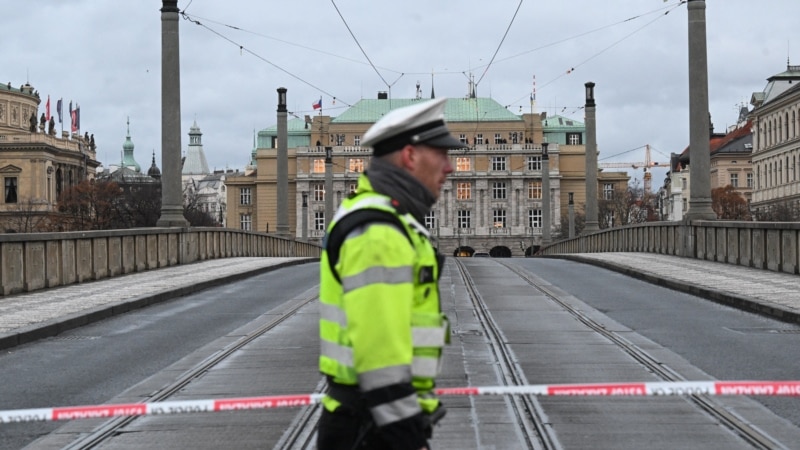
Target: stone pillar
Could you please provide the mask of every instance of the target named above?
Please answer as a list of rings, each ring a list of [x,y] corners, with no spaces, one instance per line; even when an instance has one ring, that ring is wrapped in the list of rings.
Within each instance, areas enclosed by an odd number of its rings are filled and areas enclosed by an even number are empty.
[[[551,204],[550,187],[549,166],[548,143],[543,141],[542,146],[542,202],[543,206],[542,211],[542,246],[549,245],[551,241]]]
[[[707,3],[703,0],[689,0],[687,5],[688,11],[689,100],[690,120],[690,194],[688,209],[683,219],[689,222],[696,220],[710,220],[717,219],[712,207],[710,180],[710,160],[709,107],[705,11]]]
[[[279,99],[277,113],[277,233],[285,237],[289,236],[288,203],[288,132],[287,117],[288,113],[286,99],[287,88],[281,87],[277,89]]]
[[[183,207],[181,173],[180,79],[179,36],[179,10],[177,6],[177,0],[163,0],[163,6],[161,10],[162,30],[162,67],[161,76],[162,80],[161,105],[162,110],[161,133],[162,161],[162,200],[161,213],[156,226],[163,227],[185,227],[189,225],[183,214]]]
[[[326,156],[325,159],[325,216],[326,228],[332,219],[334,214],[334,201],[333,180],[332,157],[333,148],[329,146],[324,148]]]
[[[591,82],[585,83],[586,93],[585,113],[586,119],[586,134],[585,157],[586,183],[586,212],[585,225],[583,233],[590,233],[599,231],[598,216],[597,173],[598,164],[597,155],[596,110],[594,95],[594,89],[595,83]]]

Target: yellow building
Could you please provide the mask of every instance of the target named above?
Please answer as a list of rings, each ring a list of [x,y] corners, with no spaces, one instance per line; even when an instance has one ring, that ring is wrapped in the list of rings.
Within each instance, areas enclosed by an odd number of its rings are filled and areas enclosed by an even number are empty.
[[[551,192],[551,230],[555,236],[567,211],[567,193],[573,192],[577,211],[581,211],[585,196],[585,126],[581,123],[557,116],[548,118],[543,114],[514,114],[491,98],[453,98],[446,102],[445,119],[453,135],[468,145],[468,149],[450,152],[454,171],[444,186],[439,200],[426,218],[426,223],[444,253],[490,252],[494,256],[518,256],[539,248],[542,236],[542,142],[548,142],[550,188]],[[427,99],[388,99],[384,93],[376,99],[362,99],[337,117],[317,116],[288,120],[289,226],[297,238],[321,242],[327,224],[326,197],[332,195],[334,210],[345,196],[354,190],[359,176],[369,165],[372,150],[360,147],[360,140],[369,127],[390,110],[410,105]],[[230,227],[275,232],[277,221],[277,128],[272,127],[259,132],[253,163],[256,170],[248,176],[228,177],[228,223]],[[627,185],[626,174],[601,173],[599,179]],[[326,192],[326,167],[331,166],[333,192]],[[326,160],[326,148],[330,153],[330,162]]]
[[[26,232],[35,231],[42,218],[53,209],[59,195],[66,188],[86,179],[93,179],[98,164],[93,143],[82,137],[64,132],[59,136],[54,128],[55,117],[48,123],[38,119],[38,108],[41,102],[38,92],[29,83],[15,88],[9,84],[0,86],[0,176],[3,188],[3,201],[0,205],[0,225],[5,232]],[[51,110],[55,114],[55,106]]]

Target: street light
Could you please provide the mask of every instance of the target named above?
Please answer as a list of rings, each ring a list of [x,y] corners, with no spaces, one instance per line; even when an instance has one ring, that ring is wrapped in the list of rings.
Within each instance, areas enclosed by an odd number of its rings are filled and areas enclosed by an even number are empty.
[[[543,204],[542,215],[543,228],[542,235],[542,246],[550,244],[551,236],[550,231],[551,225],[550,185],[549,172],[549,165],[548,142],[544,142],[541,144],[542,148],[542,200]]]

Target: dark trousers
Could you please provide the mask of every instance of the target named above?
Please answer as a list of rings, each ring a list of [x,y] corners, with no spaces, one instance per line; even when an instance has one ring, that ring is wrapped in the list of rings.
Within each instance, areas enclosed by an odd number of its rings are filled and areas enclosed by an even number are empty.
[[[341,405],[333,414],[324,409],[318,426],[317,446],[318,450],[364,450],[371,449],[382,450],[392,448],[392,445],[383,439],[366,411],[360,414]]]

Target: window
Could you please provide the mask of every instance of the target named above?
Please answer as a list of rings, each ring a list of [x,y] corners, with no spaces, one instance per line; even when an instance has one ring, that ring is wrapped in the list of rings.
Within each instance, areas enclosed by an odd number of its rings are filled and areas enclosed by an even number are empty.
[[[528,184],[528,199],[542,199],[542,181],[530,181]]]
[[[613,183],[604,183],[603,186],[603,198],[607,200],[609,200],[613,198],[614,191],[614,187]]]
[[[351,172],[360,173],[364,171],[364,160],[361,158],[351,158],[349,161],[349,171]]]
[[[471,183],[467,182],[459,182],[457,185],[457,192],[456,196],[457,200],[471,200]]]
[[[493,210],[493,224],[494,228],[506,228],[506,211],[502,209],[497,210]]]
[[[482,145],[484,142],[483,134],[477,134],[475,138],[475,144],[480,145]]]
[[[249,214],[244,214],[240,215],[240,228],[241,230],[250,231],[252,230],[252,216]]]
[[[542,228],[542,213],[541,209],[532,209],[528,211],[528,226],[531,228]]]
[[[317,183],[313,185],[314,198],[314,201],[325,201],[325,189],[324,184],[320,183]]]
[[[502,144],[502,138],[500,133],[495,133],[494,138],[494,143],[497,144]]]
[[[468,157],[457,157],[456,160],[456,171],[460,172],[469,171],[471,170],[471,159]]]
[[[739,187],[738,178],[738,174],[736,173],[731,173],[730,176],[730,185],[735,188],[737,188]]]
[[[458,210],[457,212],[458,228],[463,229],[470,228],[471,224],[471,210]]]
[[[582,143],[582,137],[581,133],[567,133],[566,138],[568,145],[581,145]]]
[[[463,144],[468,144],[468,141],[466,135],[462,133],[462,134],[459,135],[459,141]]]
[[[506,182],[493,182],[492,187],[492,199],[499,200],[506,199]]]
[[[753,183],[754,185],[753,178],[753,172],[752,174],[751,172],[746,174],[746,183],[748,188],[753,188]]]
[[[493,158],[492,156],[491,169],[493,171],[505,171],[506,169],[506,157],[502,156],[494,156]]]
[[[321,159],[314,159],[313,162],[313,167],[312,172],[315,173],[324,173],[325,171],[325,160],[320,158]]]
[[[352,194],[356,192],[357,188],[357,183],[350,183],[348,188],[349,190],[349,194]]]
[[[360,146],[361,136],[359,135],[355,135],[354,138],[354,146]]]
[[[5,188],[4,195],[5,203],[17,203],[18,199],[17,186],[17,177],[6,177],[4,182]]]
[[[682,201],[682,208],[683,212],[686,212],[688,209],[688,202],[686,198],[683,198]]]
[[[682,188],[683,190],[687,189],[687,180],[685,177],[681,179],[682,184]]]
[[[320,231],[324,231],[325,229],[325,215],[324,211],[316,211],[314,214],[314,230]]]
[[[436,214],[434,210],[431,210],[426,214],[424,219],[426,228],[430,229],[434,229],[437,228],[437,221]]]
[[[527,156],[527,171],[542,171],[542,156]]]
[[[251,188],[241,188],[240,191],[240,204],[243,205],[249,205],[252,203],[251,198]]]

